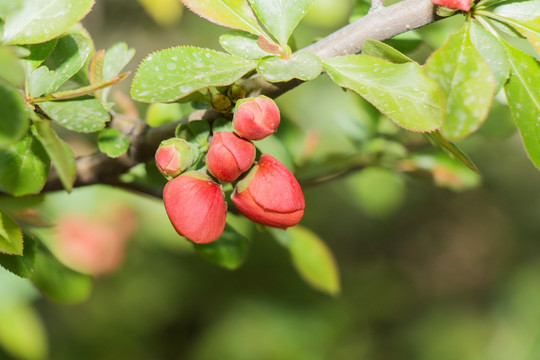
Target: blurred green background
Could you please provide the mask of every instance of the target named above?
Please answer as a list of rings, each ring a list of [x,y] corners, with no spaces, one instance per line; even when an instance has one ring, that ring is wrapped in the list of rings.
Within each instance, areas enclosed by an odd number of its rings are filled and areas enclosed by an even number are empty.
[[[0,359],[108,360],[113,359],[260,360],[375,359],[456,360],[540,360],[540,174],[527,159],[518,135],[513,129],[503,98],[499,97],[481,131],[459,144],[480,168],[481,179],[437,152],[421,135],[404,133],[353,94],[341,91],[323,76],[278,98],[284,121],[276,137],[260,146],[295,170],[304,186],[306,210],[302,225],[315,231],[333,251],[341,273],[341,293],[335,298],[315,291],[303,282],[291,264],[288,253],[265,232],[252,231],[252,245],[246,263],[236,271],[228,271],[202,259],[172,229],[159,200],[101,186],[47,196],[40,209],[50,221],[67,212],[95,214],[112,205],[127,204],[137,216],[136,231],[128,243],[123,264],[116,272],[97,278],[90,299],[75,305],[59,305],[41,297],[31,285],[0,268]],[[100,50],[122,40],[138,51],[129,70],[133,71],[149,52],[178,45],[193,45],[219,49],[218,35],[225,31],[182,8],[177,1],[97,0],[92,13],[83,21]],[[347,0],[318,0],[295,34],[300,48],[346,24],[353,11],[361,15],[365,4]],[[420,63],[464,21],[458,17],[433,24],[413,33],[397,45]],[[116,87],[128,93],[130,79]],[[326,174],[340,174],[335,179],[325,180]],[[138,108],[144,118],[145,107]]]

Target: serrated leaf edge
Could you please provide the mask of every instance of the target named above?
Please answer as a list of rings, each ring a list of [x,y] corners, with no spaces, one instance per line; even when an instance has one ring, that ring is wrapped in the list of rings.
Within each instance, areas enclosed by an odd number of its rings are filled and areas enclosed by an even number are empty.
[[[187,48],[207,51],[222,55],[229,56],[242,61],[249,62],[253,64],[252,68],[245,73],[247,73],[252,70],[256,68],[256,61],[249,59],[230,54],[227,52],[219,51],[207,48],[204,48],[186,45],[180,45],[167,48],[152,52],[147,57],[142,60],[138,66],[132,81],[130,89],[130,94],[132,98],[138,101],[148,103],[152,103],[151,101],[143,100],[136,97],[134,93],[134,84],[136,80],[140,75],[140,70],[143,65],[149,61],[151,61],[153,56],[170,50]],[[188,96],[207,87],[202,87],[204,88],[195,89],[184,96],[177,98],[167,100],[166,102],[173,102]],[[226,86],[232,84],[230,83],[228,84],[221,84],[208,86],[208,87],[221,86]]]

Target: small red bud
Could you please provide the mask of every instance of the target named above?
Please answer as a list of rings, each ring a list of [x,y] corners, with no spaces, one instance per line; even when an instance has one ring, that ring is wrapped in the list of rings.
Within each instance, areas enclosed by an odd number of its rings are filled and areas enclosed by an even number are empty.
[[[245,177],[238,182],[231,197],[233,202],[241,213],[251,220],[261,224],[284,229],[296,225],[303,216],[305,204],[303,195],[299,184],[291,172],[282,164],[270,155],[263,154],[259,161]]]
[[[208,243],[216,240],[223,232],[225,225],[227,208],[221,188],[218,184],[211,180],[209,176],[200,172],[193,171],[189,171],[169,181],[166,185],[163,192],[163,198],[166,211],[171,222],[176,231],[181,235],[196,243]]]
[[[433,4],[439,5],[450,8],[463,10],[464,11],[469,11],[472,0],[431,0]]]
[[[272,54],[281,55],[285,55],[280,47],[275,43],[270,41],[261,35],[257,40],[257,43],[260,48],[265,51]]]
[[[236,109],[233,120],[233,128],[238,135],[246,139],[253,140],[260,140],[275,132],[280,122],[280,115],[279,110],[274,101],[266,97],[261,96],[240,102]]]
[[[198,151],[194,145],[180,138],[173,138],[162,141],[155,155],[156,166],[163,175],[169,178],[177,176],[192,166],[197,159]]]
[[[255,147],[250,141],[242,139],[232,132],[218,132],[213,135],[211,144],[208,152],[206,161],[208,169],[217,179],[226,182],[231,182],[237,179],[239,176],[250,168],[254,161],[256,153]]]

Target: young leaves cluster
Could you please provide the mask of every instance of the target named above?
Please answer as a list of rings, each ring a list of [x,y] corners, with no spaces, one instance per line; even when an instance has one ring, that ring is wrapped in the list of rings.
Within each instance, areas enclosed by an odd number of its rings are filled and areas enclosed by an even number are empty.
[[[207,2],[198,0],[182,0],[185,5],[200,16],[220,25],[236,29],[221,36],[220,43],[227,53],[193,47],[177,47],[157,52],[148,56],[142,63],[134,78],[131,91],[133,99],[145,102],[170,102],[179,100],[195,92],[209,88],[227,86],[255,70],[266,80],[272,82],[282,82],[297,78],[303,80],[312,80],[322,72],[321,60],[313,53],[293,53],[288,43],[293,31],[314,1],[312,0],[278,1],[273,2],[254,0],[222,0],[214,1],[211,6]]]
[[[99,132],[99,144],[103,152],[115,157],[123,154],[127,149],[126,138],[105,127],[111,118],[109,111],[112,105],[107,100],[107,88],[125,78],[127,74],[118,74],[135,53],[123,43],[117,44],[106,51],[95,51],[93,42],[86,30],[78,23],[92,8],[95,0],[53,0],[49,1],[27,0],[10,1],[8,6],[0,5],[0,191],[16,197],[38,194],[44,186],[52,163],[65,189],[71,192],[76,174],[74,153],[57,132],[67,130],[82,133]],[[71,295],[62,294],[60,282],[54,282],[45,274],[35,275],[35,266],[53,267],[67,279],[83,277],[83,282],[88,282],[87,277],[79,274],[73,275],[29,235],[25,233],[23,247],[23,231],[14,218],[10,209],[0,209],[0,264],[21,277],[29,277],[47,293],[47,289],[60,294],[59,300],[70,300]],[[77,286],[88,287],[77,280]]]
[[[470,11],[465,14],[466,21],[460,31],[449,36],[445,44],[431,55],[422,68],[386,44],[371,40],[366,41],[362,55],[353,55],[324,60],[323,67],[337,84],[358,93],[399,126],[409,130],[430,133],[430,139],[476,172],[476,166],[451,142],[465,138],[478,129],[487,117],[495,95],[504,87],[509,106],[521,135],[528,154],[535,165],[540,168],[539,134],[536,125],[539,119],[540,89],[532,84],[540,83],[537,60],[509,44],[501,33],[515,37],[525,37],[538,53],[540,37],[540,2],[536,0],[520,1],[496,1],[484,0],[473,4]]]
[[[111,106],[107,101],[105,88],[122,80],[127,74],[118,75],[122,67],[131,59],[133,52],[124,44],[117,44],[106,52],[95,52],[93,42],[84,28],[77,23],[92,8],[93,0],[81,0],[77,1],[57,0],[47,3],[29,0],[20,0],[2,18],[4,25],[0,43],[0,62],[5,64],[0,71],[0,88],[2,112],[0,116],[0,156],[6,159],[5,166],[0,177],[0,187],[3,191],[18,196],[38,193],[46,181],[49,162],[53,163],[66,190],[70,191],[75,180],[75,165],[73,152],[56,133],[54,124],[75,132],[88,133],[103,130],[110,119],[109,110]]]
[[[502,86],[506,95],[509,107],[523,141],[525,149],[531,160],[537,168],[540,168],[540,131],[537,126],[540,116],[540,66],[537,60],[509,43],[503,34],[504,33],[513,37],[524,37],[532,46],[536,52],[537,57],[540,53],[540,1],[536,0],[520,1],[493,1],[485,0],[478,3],[474,18],[488,31],[481,31],[479,26],[471,26],[471,39],[495,76],[495,88],[498,89]],[[485,46],[478,45],[481,41]]]

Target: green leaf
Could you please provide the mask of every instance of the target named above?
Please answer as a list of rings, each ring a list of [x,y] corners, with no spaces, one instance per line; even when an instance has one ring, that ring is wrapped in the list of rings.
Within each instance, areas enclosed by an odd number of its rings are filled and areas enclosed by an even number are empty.
[[[438,147],[470,169],[476,173],[480,175],[478,168],[466,154],[462,152],[460,148],[453,143],[450,142],[441,135],[439,131],[436,131],[432,133],[426,133],[426,135],[433,144]]]
[[[148,106],[145,118],[146,123],[152,127],[156,127],[171,122],[178,121],[188,114],[193,109],[190,103],[181,104],[179,103],[153,103]]]
[[[131,48],[128,48],[127,43],[122,42],[112,45],[105,53],[103,68],[103,79],[108,79],[113,77],[119,74],[126,65],[130,62],[133,57],[135,53],[135,49]]]
[[[258,35],[265,35],[257,20],[251,8],[246,0],[213,0],[210,5],[207,0],[182,0],[185,6],[200,16],[219,25],[241,30]]]
[[[478,187],[481,183],[481,179],[477,172],[473,172],[469,167],[464,166],[464,164],[456,159],[444,153],[426,154],[415,153],[410,160],[414,166],[418,169],[431,174],[433,182],[439,187],[446,188],[456,192],[468,190]]]
[[[25,102],[20,93],[16,89],[1,82],[0,83],[0,149],[11,145],[20,140],[27,130],[29,125],[28,116],[28,110],[26,107]]]
[[[220,117],[215,120],[212,124],[212,133],[223,132],[234,132],[234,130],[231,119]]]
[[[494,28],[507,35],[511,37],[519,38],[523,38],[523,35],[518,32],[515,28],[508,24],[508,19],[499,16],[491,13],[488,13],[492,19],[493,19],[497,20],[490,23],[492,24]],[[486,16],[487,17],[488,17],[486,13],[485,12],[481,12],[481,14]]]
[[[334,82],[341,86],[352,90],[358,93],[398,125],[408,130],[424,132],[430,132],[439,128],[444,121],[445,103],[441,90],[437,83],[429,78],[418,64],[414,63],[395,64],[376,58],[363,55],[351,55],[324,60],[322,65]]]
[[[519,130],[523,143],[529,157],[536,167],[540,169],[540,128],[538,124],[540,117],[540,83],[540,65],[536,60],[511,46],[507,46],[508,57],[511,67],[509,80],[504,86],[510,110]]]
[[[407,52],[411,52],[417,48],[424,42],[422,37],[416,30],[411,30],[404,33],[399,34],[389,39],[385,40],[385,43],[403,53]]]
[[[23,255],[23,239],[21,230],[18,224],[14,221],[4,212],[0,209],[0,253],[12,255]]]
[[[349,18],[349,23],[351,23],[363,17],[369,12],[370,8],[370,4],[367,2],[363,0],[358,0],[360,1],[355,1],[355,3]]]
[[[90,295],[92,282],[89,276],[73,271],[61,263],[46,249],[41,246],[36,254],[35,261],[35,270],[31,278],[32,282],[41,290],[44,295],[55,301],[62,303],[76,303],[84,300]]]
[[[88,69],[88,79],[91,85],[102,82],[103,80],[103,63],[105,54],[105,50],[99,50],[94,53],[89,62]]]
[[[321,59],[315,54],[307,52],[294,53],[289,59],[286,60],[276,56],[266,57],[260,60],[257,66],[257,71],[262,78],[270,82],[282,82],[297,78],[306,81],[312,80],[318,77],[322,70],[322,66]]]
[[[50,101],[39,103],[39,107],[53,120],[64,127],[73,131],[86,133],[99,131],[105,127],[105,123],[110,120],[110,116],[99,101],[93,97],[85,96],[74,100],[56,101]]]
[[[105,53],[103,64],[103,73],[102,75],[104,80],[110,79],[118,75],[126,65],[130,62],[133,57],[135,53],[135,49],[129,48],[126,43],[121,42],[113,45],[108,49]],[[102,91],[101,97],[103,101],[106,101],[110,89],[106,89]]]
[[[9,15],[17,11],[21,8],[23,4],[22,0],[17,0],[13,1],[4,1],[0,2],[0,19],[4,19]]]
[[[1,46],[0,49],[0,78],[5,80],[12,85],[16,87],[20,87],[24,82],[24,71],[18,58],[16,53],[13,48]]]
[[[522,35],[526,37],[540,55],[540,1],[536,0],[531,0],[529,1],[520,1],[505,3],[493,9],[492,17],[511,26]]]
[[[43,360],[47,358],[47,336],[46,331],[39,314],[33,307],[31,303],[19,301],[0,308],[0,317],[2,320],[0,323],[0,344],[5,351],[14,357],[7,356],[9,359],[32,360]]]
[[[438,6],[436,9],[436,15],[440,17],[448,17],[452,16],[456,14],[458,10],[457,8],[441,6]]]
[[[33,274],[34,268],[34,260],[36,251],[37,243],[35,239],[31,236],[27,234],[24,234],[24,247],[22,256],[12,255],[0,254],[0,265],[9,271],[20,277],[25,278],[29,278]]]
[[[321,238],[317,234],[306,228],[298,225],[285,231],[277,229],[268,228],[274,238],[289,251],[294,266],[301,277],[311,286],[315,289],[333,295],[338,295],[340,291],[339,271],[334,258],[330,250]]]
[[[47,152],[51,160],[66,191],[71,192],[75,180],[76,172],[75,161],[73,152],[58,136],[52,128],[49,120],[35,120],[34,123],[35,131],[40,141]]]
[[[247,238],[235,231],[232,227],[227,224],[223,233],[216,241],[206,244],[194,244],[194,248],[202,257],[211,262],[228,269],[233,270],[241,266],[245,260],[248,252],[250,243]]]
[[[142,63],[133,80],[131,91],[132,97],[136,100],[144,102],[172,102],[188,95],[198,90],[210,87],[230,85],[255,67],[255,62],[227,54],[211,50],[192,47],[176,47],[151,54]]]
[[[197,144],[199,148],[208,148],[208,138],[210,134],[210,126],[207,120],[196,120],[192,121],[178,125],[175,131],[175,136],[184,139],[189,142]]]
[[[396,49],[389,45],[379,41],[372,39],[367,39],[364,43],[362,47],[362,54],[379,58],[386,60],[390,62],[399,64],[403,63],[411,62],[414,61]]]
[[[55,79],[55,75],[52,71],[51,73],[48,68],[44,66],[42,66],[35,69],[30,75],[28,81],[28,87],[27,92],[30,98],[36,98],[43,94],[48,93],[51,85]]]
[[[509,74],[510,68],[505,49],[498,39],[496,38],[475,21],[472,21],[470,28],[470,38],[472,43],[481,56],[487,63],[491,70],[495,80],[495,94],[499,91],[508,78]]]
[[[488,114],[495,91],[495,80],[490,68],[486,62],[472,44],[469,34],[470,23],[466,23],[458,33],[450,35],[446,43],[431,55],[426,62],[425,67],[427,74],[441,85],[447,99],[446,119],[440,133],[449,140],[458,140],[477,130]]]
[[[47,153],[37,138],[31,134],[27,134],[22,140],[8,148],[0,149],[0,186],[15,196],[20,196],[39,193],[43,187],[47,178],[50,163]]]
[[[507,2],[493,9],[492,12],[496,14],[507,18],[519,20],[530,20],[539,16],[540,14],[540,1],[536,0],[530,0],[528,1],[515,1]]]
[[[477,4],[477,8],[486,8],[494,6],[502,2],[506,2],[509,0],[482,0]]]
[[[22,58],[30,55],[31,54],[29,50],[24,46],[21,46],[15,45],[10,47],[14,53],[18,58]]]
[[[54,50],[41,66],[32,72],[29,83],[31,97],[37,97],[45,93],[49,93],[56,90],[83,67],[93,48],[92,40],[77,33],[71,33],[60,37]]]
[[[21,60],[26,72],[27,76],[29,76],[31,72],[44,62],[47,58],[53,51],[57,45],[58,39],[56,38],[49,41],[42,43],[34,44],[25,46],[30,52],[30,54]]]
[[[230,54],[248,59],[259,59],[266,56],[273,55],[260,48],[257,42],[258,37],[241,31],[231,31],[220,36],[219,41],[220,45]]]
[[[314,288],[332,295],[337,295],[340,291],[339,271],[334,258],[330,250],[323,241],[313,232],[306,228],[297,226],[289,229],[292,240],[289,246],[289,250],[292,257],[293,263],[300,275],[306,281]]]
[[[540,17],[535,18],[535,19],[519,21],[518,24],[514,26],[522,35],[526,37],[531,44],[536,50],[539,55],[540,53]]]
[[[16,11],[10,13],[5,19],[4,30],[2,41],[8,44],[27,44],[40,43],[55,38],[67,30],[74,24],[83,18],[90,10],[94,4],[94,0],[23,0],[23,4],[21,8]]]
[[[120,156],[127,152],[130,144],[130,140],[128,136],[124,135],[123,133],[116,129],[104,129],[99,133],[98,142],[99,149],[110,157],[115,158]]]
[[[278,41],[282,48],[286,48],[288,40],[293,31],[312,5],[315,0],[276,0],[272,1],[262,0],[249,0],[249,1],[257,16],[265,27]]]

